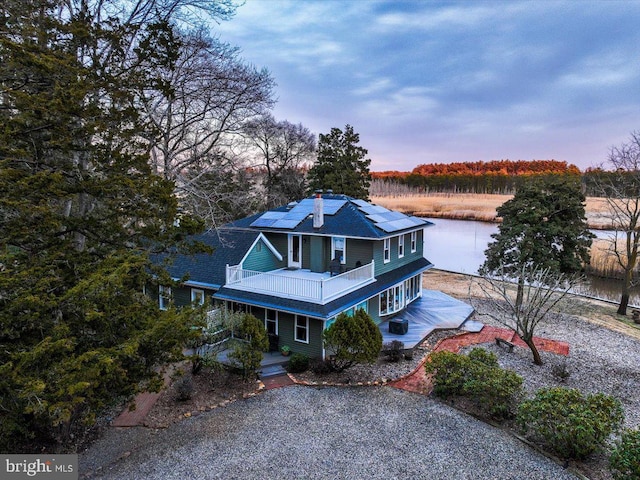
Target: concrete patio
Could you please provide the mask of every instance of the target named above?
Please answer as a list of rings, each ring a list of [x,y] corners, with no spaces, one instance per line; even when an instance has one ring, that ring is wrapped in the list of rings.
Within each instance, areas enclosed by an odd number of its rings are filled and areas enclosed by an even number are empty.
[[[408,320],[408,332],[402,335],[389,333],[389,320],[378,325],[383,337],[383,344],[395,340],[403,342],[406,348],[413,348],[420,343],[432,332],[437,329],[458,329],[474,314],[474,309],[468,304],[436,290],[423,290],[422,297],[410,304],[404,311],[393,317],[391,321]],[[476,325],[480,329],[482,324]]]

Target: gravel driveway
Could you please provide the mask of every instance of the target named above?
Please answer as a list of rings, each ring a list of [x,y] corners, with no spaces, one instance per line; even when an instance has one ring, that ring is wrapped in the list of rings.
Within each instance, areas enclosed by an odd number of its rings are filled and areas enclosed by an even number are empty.
[[[343,479],[568,479],[576,477],[503,432],[423,396],[385,387],[343,388],[317,388],[293,386],[265,392],[259,395],[181,422],[167,429],[156,432],[142,428],[123,430],[112,429],[80,457],[80,478],[123,479]]]

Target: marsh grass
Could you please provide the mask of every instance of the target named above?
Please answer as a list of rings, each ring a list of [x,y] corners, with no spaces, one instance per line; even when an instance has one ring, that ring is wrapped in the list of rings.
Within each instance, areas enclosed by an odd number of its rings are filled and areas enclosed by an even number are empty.
[[[372,202],[390,209],[421,217],[440,218],[463,220],[470,220],[499,223],[501,219],[496,216],[496,209],[505,202],[513,197],[511,195],[489,194],[471,194],[435,193],[421,196],[372,197]],[[623,271],[614,255],[610,251],[610,243],[603,239],[594,241],[591,250],[591,257],[590,264],[586,269],[589,274],[605,278],[622,279]],[[593,229],[611,229],[611,223],[607,216],[608,206],[606,198],[588,197],[586,201],[586,214],[588,226]]]

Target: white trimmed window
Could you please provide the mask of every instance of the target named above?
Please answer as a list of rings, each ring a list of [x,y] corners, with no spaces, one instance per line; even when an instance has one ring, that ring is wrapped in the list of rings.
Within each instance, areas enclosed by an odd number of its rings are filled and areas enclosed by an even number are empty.
[[[339,260],[341,264],[346,264],[346,237],[332,237],[332,253],[331,258],[332,260],[337,259]]]
[[[384,263],[386,263],[390,262],[390,238],[386,238],[388,239],[384,239],[383,252],[383,259]]]
[[[411,241],[411,253],[415,253],[417,250],[417,232],[415,231],[413,232],[411,232],[410,243]]]
[[[205,302],[205,294],[204,290],[200,289],[196,289],[192,288],[191,291],[191,300],[192,304],[197,305],[203,305]]]
[[[295,322],[295,328],[294,337],[295,341],[303,343],[309,343],[309,318],[305,316],[300,316],[296,315]]]
[[[163,310],[167,310],[171,301],[171,287],[159,285],[159,307]]]
[[[379,311],[381,316],[395,313],[403,309],[405,305],[405,299],[404,282],[403,282],[382,292],[379,297],[380,301],[380,307]]]
[[[404,235],[400,235],[399,237],[398,235],[398,258],[403,258],[404,256],[404,243],[405,237]]]
[[[278,335],[278,312],[275,310],[265,309],[265,328],[268,334],[273,334]]]

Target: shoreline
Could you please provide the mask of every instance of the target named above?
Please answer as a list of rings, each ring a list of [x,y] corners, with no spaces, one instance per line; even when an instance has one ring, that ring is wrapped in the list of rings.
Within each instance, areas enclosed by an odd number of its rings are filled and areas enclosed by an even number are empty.
[[[505,202],[512,198],[512,195],[492,194],[469,194],[435,193],[437,194],[409,196],[405,197],[377,196],[371,197],[371,201],[386,208],[399,211],[406,214],[421,217],[476,221],[487,223],[500,224],[501,220],[497,215],[496,209]],[[606,198],[587,197],[585,210],[588,228],[594,230],[610,230],[614,228],[606,217]]]

